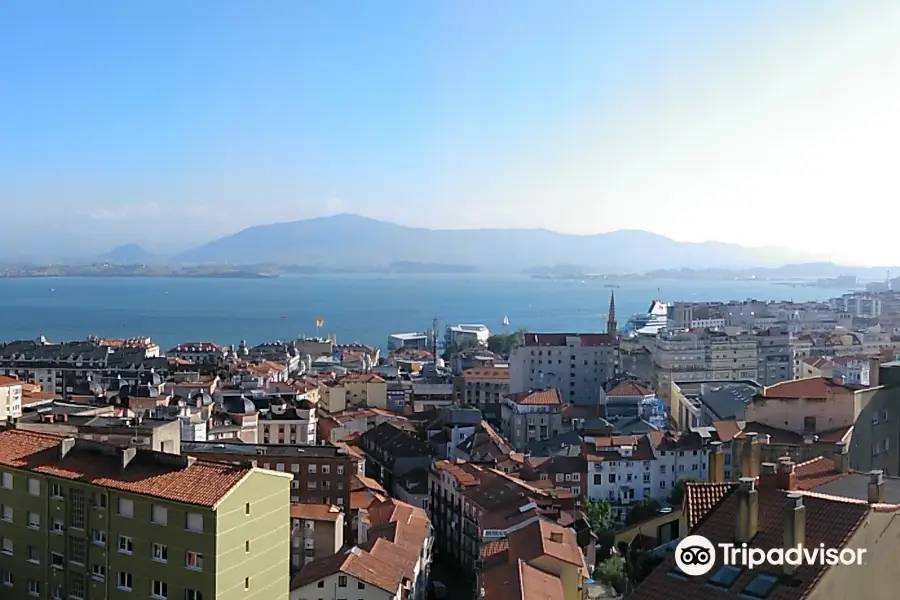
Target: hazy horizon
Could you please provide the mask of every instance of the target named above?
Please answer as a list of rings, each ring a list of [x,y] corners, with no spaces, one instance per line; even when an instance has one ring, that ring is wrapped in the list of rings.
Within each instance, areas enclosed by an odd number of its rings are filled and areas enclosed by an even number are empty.
[[[157,254],[182,250],[250,226],[347,212],[413,227],[444,228],[540,228],[581,235],[636,228],[686,242],[719,241],[743,246],[798,249],[850,265],[900,264],[893,238],[892,199],[900,192],[891,147],[900,132],[900,36],[900,4],[883,0],[858,5],[835,0],[741,3],[652,1],[629,6],[580,0],[553,5],[535,0],[432,2],[324,3],[216,1],[133,3],[93,0],[76,4],[9,3],[0,7],[0,86],[0,199],[8,224],[0,252],[11,255],[79,245],[92,252],[134,242]]]

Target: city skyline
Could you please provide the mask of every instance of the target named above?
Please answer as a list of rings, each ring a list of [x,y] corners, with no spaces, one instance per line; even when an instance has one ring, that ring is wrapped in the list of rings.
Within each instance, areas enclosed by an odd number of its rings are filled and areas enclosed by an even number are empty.
[[[108,248],[151,232],[157,245],[182,249],[252,225],[349,212],[415,227],[449,228],[540,227],[578,235],[637,228],[676,239],[804,249],[852,265],[899,264],[900,254],[891,244],[890,202],[898,187],[890,166],[890,141],[900,130],[894,107],[900,93],[899,42],[890,35],[900,20],[900,7],[888,2],[867,3],[865,12],[835,1],[730,5],[699,1],[675,6],[656,1],[628,8],[574,1],[556,7],[537,2],[439,3],[384,2],[376,6],[274,2],[262,6],[233,2],[125,6],[100,1],[49,10],[27,3],[0,7],[0,49],[7,58],[0,82],[7,91],[0,100],[0,197],[13,227],[2,253],[34,241],[33,226],[64,247],[73,240]],[[867,228],[866,244],[834,244],[834,227],[854,220]]]

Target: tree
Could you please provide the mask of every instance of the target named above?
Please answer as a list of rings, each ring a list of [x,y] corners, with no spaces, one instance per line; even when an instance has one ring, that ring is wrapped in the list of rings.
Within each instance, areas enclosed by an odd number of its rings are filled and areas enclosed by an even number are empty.
[[[507,357],[518,347],[524,344],[524,337],[527,332],[527,329],[519,329],[510,333],[503,333],[495,334],[489,337],[487,343],[488,349],[497,354]]]
[[[612,508],[609,502],[601,500],[597,501],[593,500],[586,500],[584,506],[584,512],[592,531],[595,535],[599,536],[605,532],[612,530],[615,526],[615,520],[612,513]]]
[[[633,525],[657,515],[660,508],[660,503],[654,499],[649,498],[645,498],[635,505],[629,512],[626,518],[626,525]]]
[[[701,481],[693,478],[685,478],[677,481],[668,500],[673,506],[679,506],[683,503],[685,491],[685,485],[689,483]]]
[[[594,578],[613,587],[620,594],[625,593],[627,584],[626,567],[626,562],[624,558],[617,554],[610,555],[610,557],[598,564],[594,571]]]

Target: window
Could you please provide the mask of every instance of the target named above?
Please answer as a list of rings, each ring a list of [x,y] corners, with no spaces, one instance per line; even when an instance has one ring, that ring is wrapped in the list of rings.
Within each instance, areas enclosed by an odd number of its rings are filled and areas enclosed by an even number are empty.
[[[203,516],[199,514],[195,513],[188,513],[186,517],[186,529],[190,531],[197,532],[203,532]]]
[[[344,473],[344,466],[342,465],[338,465],[336,468],[337,471],[336,471],[338,475],[343,475]]]
[[[32,563],[36,564],[40,564],[40,552],[38,548],[33,546],[29,545],[27,550],[28,554],[27,560]]]
[[[9,506],[3,505],[2,508],[2,520],[8,522],[12,522],[14,513],[13,508]]]
[[[249,553],[250,551],[250,541],[248,540],[246,541],[245,542],[245,553]]]
[[[722,588],[729,588],[737,579],[741,573],[741,569],[734,566],[727,565],[723,565],[709,578],[708,583],[709,585]]]
[[[70,527],[81,530],[85,528],[86,510],[86,501],[84,492],[77,489],[70,489]]]
[[[194,570],[202,570],[203,564],[203,558],[202,554],[196,552],[188,551],[186,554],[186,568]]]
[[[330,466],[328,465],[323,465],[321,469],[321,473],[324,474],[330,474]]]
[[[107,498],[105,493],[94,493],[92,499],[92,503],[95,508],[99,509],[106,508],[107,504]]]
[[[308,473],[310,474],[314,474],[317,472],[317,468],[316,464],[309,464],[308,467]]]
[[[152,560],[160,562],[167,562],[167,546],[162,544],[154,543],[152,546]]]
[[[167,510],[164,506],[153,505],[151,512],[151,521],[156,524],[163,525],[167,525]]]
[[[250,503],[246,503],[245,506],[245,513],[246,515],[250,515],[251,512]]]
[[[118,515],[128,518],[132,518],[134,509],[133,501],[129,499],[118,499]]]
[[[106,574],[106,566],[99,564],[94,564],[92,567],[92,579],[99,581],[104,581]]]
[[[572,476],[572,480],[576,482],[579,482],[580,480],[580,473],[574,473]]]
[[[346,588],[348,584],[348,580],[347,576],[343,575],[339,575],[341,576],[338,576],[338,587]]]
[[[746,587],[743,592],[744,595],[751,598],[765,599],[769,596],[778,582],[777,578],[771,575],[762,573],[757,575]]]
[[[30,495],[35,496],[40,496],[40,481],[36,478],[29,478],[27,485],[27,490]]]
[[[131,537],[125,536],[119,536],[118,541],[117,547],[119,552],[125,554],[132,554],[133,550],[133,541]]]
[[[251,578],[247,577],[244,582],[245,590],[249,590],[250,588],[250,579]]]
[[[40,596],[40,585],[38,581],[29,579],[27,581],[27,590],[29,595],[34,596]]]
[[[64,498],[63,489],[59,484],[53,483],[51,486],[51,495],[53,498],[60,499]]]
[[[166,600],[168,596],[167,585],[168,583],[156,580],[151,581],[151,597],[161,600]]]
[[[64,559],[63,555],[55,552],[51,553],[51,566],[55,568],[62,569],[64,566]]]
[[[86,545],[84,538],[69,537],[69,562],[81,565],[85,564]]]
[[[2,474],[2,478],[0,478],[0,484],[3,488],[8,489],[13,489],[13,477],[11,473],[3,472]]]
[[[2,576],[3,584],[8,587],[13,587],[14,583],[14,580],[12,572],[4,570],[2,570]]]
[[[52,588],[51,595],[52,600],[62,600],[63,596],[62,585],[57,585]]]
[[[64,526],[61,520],[55,518],[52,523],[52,532],[59,534],[62,534],[64,531]]]
[[[70,591],[69,596],[74,599],[81,600],[85,599],[85,585],[84,574],[80,572],[70,570],[69,573]]]
[[[106,546],[106,532],[101,530],[96,530],[96,529],[92,531],[92,540],[93,544],[100,546]]]
[[[33,512],[29,512],[27,517],[28,519],[28,527],[34,529],[38,529],[40,526],[40,514]]]
[[[202,593],[199,591],[188,589],[185,592],[185,600],[203,600]]]
[[[131,591],[132,587],[132,574],[125,572],[119,572],[117,578],[117,588],[121,590],[127,591]]]
[[[13,555],[13,541],[8,538],[3,538],[0,541],[0,552],[9,555]]]

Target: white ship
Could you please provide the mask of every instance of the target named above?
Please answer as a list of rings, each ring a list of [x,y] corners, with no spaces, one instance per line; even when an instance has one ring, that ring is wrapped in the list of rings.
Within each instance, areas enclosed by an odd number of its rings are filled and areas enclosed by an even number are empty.
[[[666,328],[668,324],[668,319],[669,307],[663,302],[659,300],[654,300],[651,305],[647,313],[639,313],[631,317],[626,326],[626,332],[632,335],[649,335],[654,336],[662,329]]]

